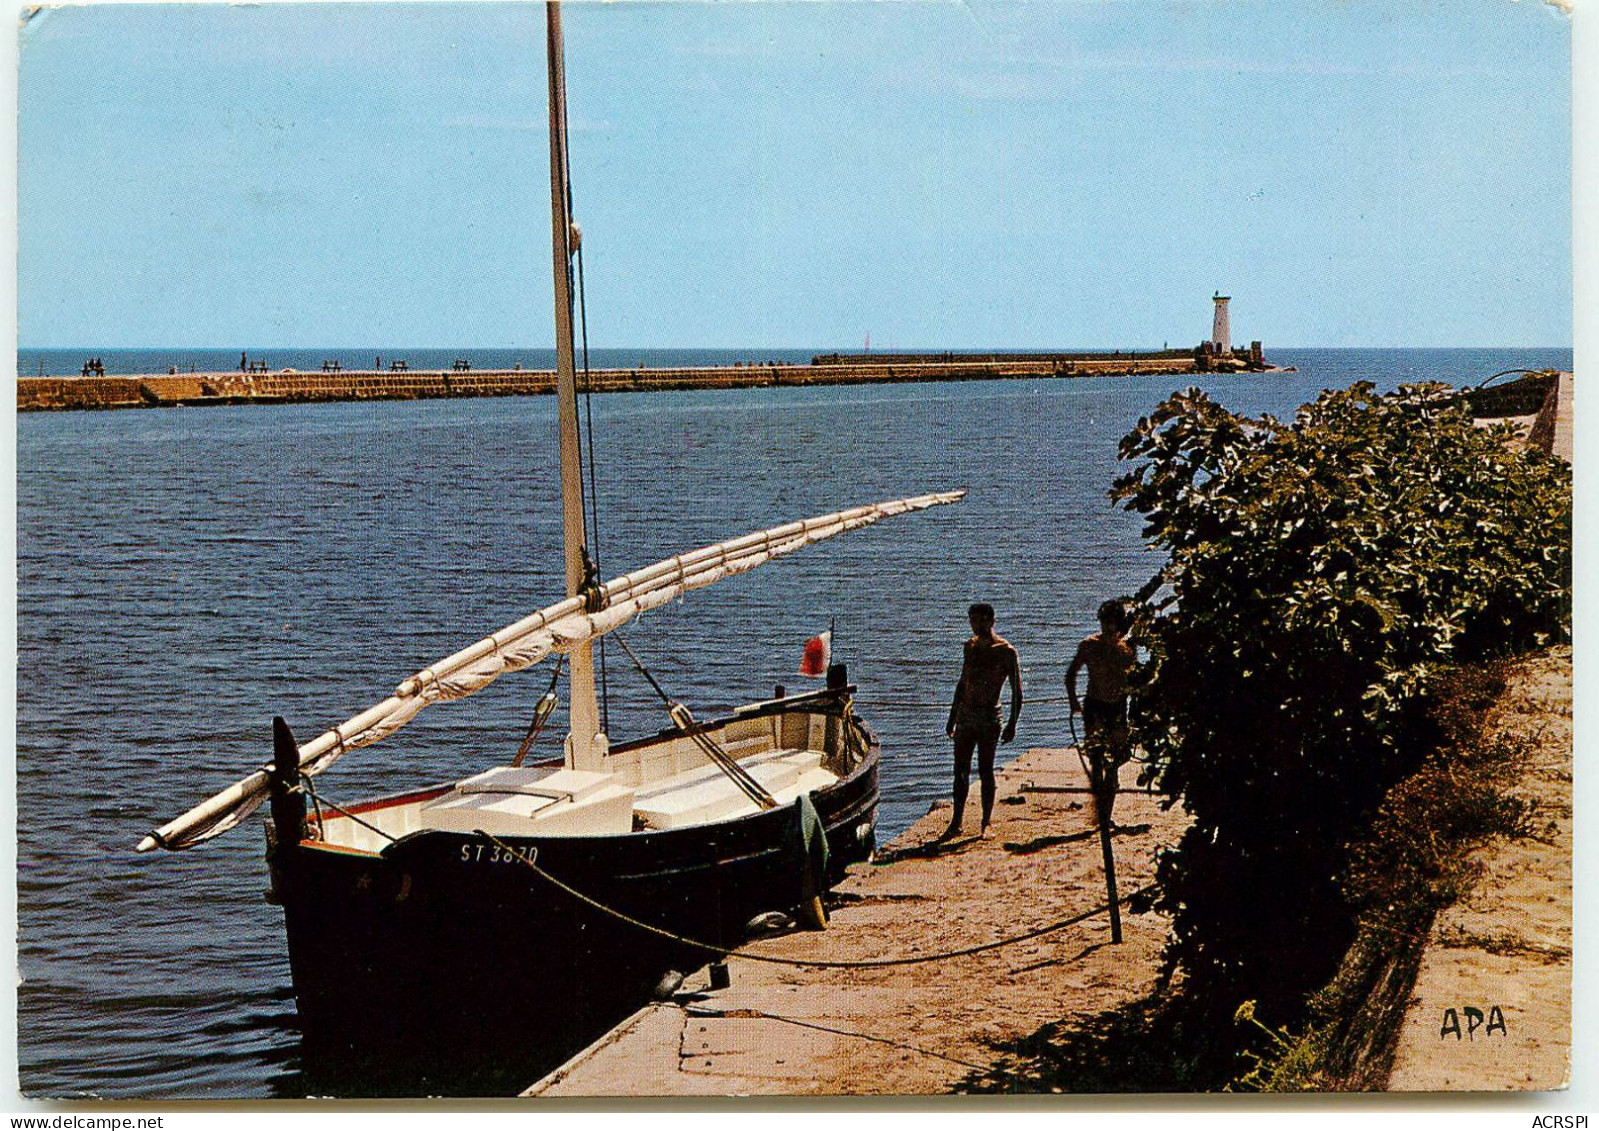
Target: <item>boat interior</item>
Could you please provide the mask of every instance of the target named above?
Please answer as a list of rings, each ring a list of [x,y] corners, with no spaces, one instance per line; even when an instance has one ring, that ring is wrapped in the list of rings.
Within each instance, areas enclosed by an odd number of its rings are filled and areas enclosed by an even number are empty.
[[[419,831],[485,832],[498,836],[591,836],[672,829],[743,817],[760,811],[761,807],[705,749],[707,739],[729,757],[779,805],[791,804],[801,795],[832,785],[853,771],[866,757],[867,741],[837,695],[823,693],[753,704],[724,720],[612,747],[606,756],[604,772],[572,769],[557,761],[524,766],[498,766],[450,785],[346,807],[342,812],[320,808],[307,815],[312,836],[332,847],[376,854],[394,840]]]

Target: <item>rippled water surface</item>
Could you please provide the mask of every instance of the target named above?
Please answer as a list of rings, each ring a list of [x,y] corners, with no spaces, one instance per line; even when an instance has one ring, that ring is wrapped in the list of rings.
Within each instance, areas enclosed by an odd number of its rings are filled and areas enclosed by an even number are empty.
[[[304,1094],[280,910],[266,903],[260,820],[188,853],[134,856],[130,848],[147,831],[270,757],[270,717],[283,713],[304,739],[380,699],[415,669],[560,596],[561,579],[552,397],[23,415],[18,422],[18,843],[21,1082],[31,1096],[257,1097]],[[836,646],[884,743],[882,833],[891,838],[948,791],[942,723],[972,599],[996,603],[1000,632],[1018,646],[1030,695],[1058,698],[1064,666],[1102,597],[1133,591],[1153,569],[1134,518],[1107,504],[1117,438],[1183,379],[1155,378],[611,395],[593,401],[603,568],[608,577],[687,548],[857,503],[966,485],[968,501],[849,534],[650,614],[627,635],[667,688],[703,715],[792,686],[802,640],[836,620]],[[459,776],[512,758],[545,677],[506,678],[473,700],[434,707],[385,744],[351,755],[318,781],[335,802]],[[1230,408],[1287,413],[1321,389],[1369,376],[1385,385],[1432,375],[1460,385],[1513,366],[1570,368],[1570,350],[1272,351],[1296,375],[1211,378],[1202,383]],[[622,739],[664,726],[652,692],[611,653],[611,734]],[[1043,701],[1027,707],[1015,749],[1066,740],[1064,707]]]

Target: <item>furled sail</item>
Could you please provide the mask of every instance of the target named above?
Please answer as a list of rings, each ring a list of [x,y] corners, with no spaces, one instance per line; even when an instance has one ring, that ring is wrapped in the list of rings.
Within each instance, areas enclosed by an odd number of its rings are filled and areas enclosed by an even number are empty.
[[[965,489],[865,505],[768,529],[674,557],[603,584],[599,611],[589,612],[584,596],[571,597],[520,620],[400,682],[392,696],[299,747],[300,771],[308,776],[322,772],[348,750],[373,744],[397,731],[430,704],[471,695],[505,673],[517,671],[614,630],[685,593],[748,570],[813,543],[877,522],[887,517],[961,501]],[[236,826],[269,796],[271,771],[265,766],[143,838],[136,848],[140,853],[158,847],[180,849],[204,841]]]

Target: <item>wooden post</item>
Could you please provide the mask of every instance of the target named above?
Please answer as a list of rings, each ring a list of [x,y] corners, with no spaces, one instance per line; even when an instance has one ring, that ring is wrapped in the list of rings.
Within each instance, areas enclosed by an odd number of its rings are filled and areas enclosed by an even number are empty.
[[[546,4],[550,125],[550,156],[555,336],[557,359],[557,417],[566,591],[569,597],[585,592],[587,578],[586,526],[578,419],[572,310],[571,262],[576,250],[576,232],[570,213],[564,51],[560,4],[552,0]],[[566,746],[567,769],[602,770],[604,747],[596,742],[601,730],[591,639],[570,648],[568,666],[570,742]]]
[[[1113,944],[1120,944],[1122,940],[1120,913],[1111,836],[1111,817],[1118,785],[1116,768],[1096,752],[1090,752],[1089,761],[1092,777],[1099,779],[1091,782],[1102,849]]]

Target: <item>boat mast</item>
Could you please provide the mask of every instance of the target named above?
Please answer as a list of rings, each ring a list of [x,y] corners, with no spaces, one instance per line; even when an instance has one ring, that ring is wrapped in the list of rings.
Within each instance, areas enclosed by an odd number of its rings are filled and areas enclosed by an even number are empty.
[[[566,588],[569,598],[582,592],[586,579],[586,535],[580,446],[577,425],[577,400],[571,294],[571,262],[576,238],[570,208],[564,72],[564,51],[559,0],[546,0],[550,128],[550,154],[555,315],[557,362],[557,406]],[[570,731],[565,750],[566,766],[576,769],[601,769],[606,745],[600,729],[591,644],[585,642],[573,648],[569,657]]]

